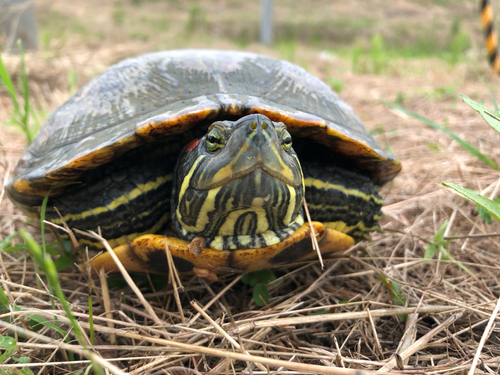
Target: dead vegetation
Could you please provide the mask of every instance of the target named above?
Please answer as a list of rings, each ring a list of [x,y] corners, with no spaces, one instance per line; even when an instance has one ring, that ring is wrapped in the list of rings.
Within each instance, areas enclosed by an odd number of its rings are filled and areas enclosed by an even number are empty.
[[[0,281],[12,308],[1,311],[0,334],[17,340],[13,358],[29,357],[29,363],[18,363],[11,359],[0,365],[0,374],[30,369],[34,373],[71,374],[87,370],[91,357],[114,373],[146,374],[306,374],[354,374],[358,370],[420,374],[494,374],[500,371],[499,299],[500,295],[500,225],[485,223],[474,206],[442,187],[443,180],[478,190],[488,197],[497,197],[500,186],[499,174],[464,151],[449,137],[383,105],[379,100],[400,100],[405,107],[445,125],[494,160],[500,160],[499,135],[457,97],[461,92],[492,107],[484,77],[498,100],[499,79],[490,75],[482,59],[452,65],[436,59],[390,61],[390,69],[381,75],[354,74],[345,58],[326,56],[313,49],[298,45],[295,52],[312,73],[326,80],[333,75],[345,84],[341,95],[357,112],[382,146],[389,149],[403,164],[403,173],[382,191],[386,201],[382,233],[374,234],[372,242],[360,244],[325,264],[323,271],[317,263],[275,270],[277,278],[269,284],[270,301],[263,309],[256,306],[251,297],[251,288],[234,275],[211,282],[199,278],[183,279],[178,289],[152,276],[134,278],[135,289],[110,276],[90,277],[75,266],[59,273],[60,284],[85,336],[91,355],[77,341],[59,302],[52,299],[43,274],[35,267],[27,252],[0,252]],[[97,48],[81,47],[47,60],[38,53],[27,57],[33,99],[39,109],[49,113],[71,94],[67,81],[68,71],[79,70],[78,87],[111,63],[145,48],[133,42]],[[0,141],[0,181],[7,180],[24,148],[24,137],[12,127],[2,126]],[[25,217],[4,195],[3,182],[0,186],[0,241],[25,226]],[[438,251],[432,259],[424,259],[425,251],[446,219],[448,223],[444,236],[447,249],[455,261]],[[1,95],[1,119],[9,118],[10,103],[5,95]],[[6,56],[10,71],[15,73],[18,66],[17,56]],[[277,55],[274,51],[255,46],[254,51]],[[40,236],[35,223],[30,224],[32,234]],[[93,302],[90,317],[88,298]]]

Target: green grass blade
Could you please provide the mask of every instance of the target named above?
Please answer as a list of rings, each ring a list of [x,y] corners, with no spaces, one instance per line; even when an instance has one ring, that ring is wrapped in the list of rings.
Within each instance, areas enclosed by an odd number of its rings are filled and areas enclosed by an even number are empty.
[[[70,322],[70,324],[80,345],[86,350],[88,349],[86,340],[82,330],[71,310],[60,284],[55,264],[49,255],[44,255],[41,248],[28,231],[22,228],[19,232],[21,236],[27,245],[31,255],[35,261],[41,266],[44,271],[50,286],[59,300],[64,311]],[[99,374],[104,374],[102,367],[93,360],[94,371]]]
[[[472,108],[477,111],[490,126],[498,132],[500,133],[500,112],[496,111],[490,110],[483,105],[473,100],[462,94],[461,93],[462,100]]]
[[[495,108],[495,111],[499,111],[500,110],[499,108],[496,100],[490,86],[486,84],[487,88],[488,86],[488,92],[489,90],[490,97]]]
[[[500,221],[500,204],[497,203],[481,195],[477,192],[457,185],[452,183],[442,183],[444,185],[451,188],[455,192],[464,197],[474,202],[485,209],[493,216]]]
[[[21,124],[28,139],[28,144],[32,143],[33,139],[33,135],[31,130],[29,126],[30,105],[29,90],[28,76],[26,70],[24,55],[24,50],[23,50],[21,41],[19,39],[18,46],[20,55],[21,67],[21,72],[20,83],[19,87],[24,101],[24,109],[21,114]]]
[[[31,314],[27,315],[27,317],[37,324],[42,325],[59,333],[59,334],[63,336],[67,333],[63,329],[49,321],[43,317],[39,315],[35,314]]]
[[[0,310],[2,310],[8,308],[10,303],[9,304],[9,300],[5,292],[1,286],[0,289]]]
[[[445,127],[437,123],[417,114],[398,105],[393,103],[382,101],[385,105],[402,112],[446,134],[456,141],[467,151],[485,163],[497,170],[500,170],[497,164],[473,146]]]
[[[58,298],[67,316],[71,323],[71,325],[80,344],[86,348],[86,341],[82,331],[70,309],[69,305],[63,292],[60,285],[55,264],[49,256],[43,254],[42,250],[31,235],[24,228],[19,231],[21,236],[27,245],[31,255],[37,263],[41,266],[45,273],[51,287]]]
[[[55,186],[49,189],[42,202],[42,204],[40,210],[40,225],[41,229],[42,247],[44,257],[47,252],[47,250],[45,238],[45,225],[44,220],[45,220],[48,201],[50,197],[52,190],[60,188],[69,185],[73,184],[77,184],[80,182],[72,182],[74,183],[63,184]]]
[[[88,304],[89,314],[88,312],[89,318],[89,325],[90,337],[90,341],[91,345],[94,345],[95,343],[95,334],[94,330],[93,313],[92,296],[89,292],[88,297]]]
[[[14,111],[18,111],[19,107],[19,104],[17,100],[17,94],[15,90],[14,85],[8,72],[3,61],[1,54],[0,55],[0,81],[7,91],[13,103],[14,109]]]

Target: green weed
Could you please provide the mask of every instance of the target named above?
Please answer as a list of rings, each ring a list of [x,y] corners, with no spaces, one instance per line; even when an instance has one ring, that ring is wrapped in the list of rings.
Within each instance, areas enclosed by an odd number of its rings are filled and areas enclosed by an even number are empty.
[[[326,77],[325,82],[329,85],[330,85],[335,92],[340,94],[342,90],[343,90],[345,86],[344,82],[343,82],[337,78],[331,77],[327,78]]]
[[[132,40],[147,41],[149,40],[150,36],[148,33],[144,32],[134,31],[135,32],[131,32],[129,35]]]
[[[49,50],[49,49],[51,46],[52,38],[52,34],[51,30],[47,29],[42,29],[39,33],[39,37],[40,43],[42,47],[42,50]]]
[[[276,277],[272,271],[268,269],[252,272],[245,274],[241,279],[243,283],[248,284],[254,288],[252,293],[254,302],[257,306],[262,307],[269,302],[269,292],[267,286],[268,283],[276,279]]]
[[[431,142],[429,142],[426,144],[428,148],[434,151],[439,151],[437,152],[441,151],[441,149],[438,144]]]
[[[448,135],[453,139],[459,143],[461,147],[480,160],[497,170],[499,169],[498,165],[491,159],[482,153],[476,148],[463,139],[453,132],[442,125],[435,122],[418,114],[396,104],[383,101],[383,103],[392,108],[402,112],[424,123],[429,126],[442,132]]]
[[[252,40],[249,29],[247,27],[243,27],[243,29],[241,29],[237,37],[236,42],[239,47],[243,48],[249,45],[250,44]]]
[[[49,255],[44,253],[38,244],[27,230],[21,228],[20,235],[23,239],[33,260],[37,266],[43,270],[47,278],[50,295],[55,294],[66,315],[70,322],[70,325],[80,345],[86,350],[88,350],[86,340],[84,334],[71,310],[70,306],[61,287],[55,263]],[[99,363],[93,362],[93,367],[96,372],[100,374],[105,374]]]
[[[84,37],[84,39],[88,39],[93,34],[86,25],[86,24],[79,19],[75,17],[69,19],[69,23],[68,27],[71,34],[75,34]]]
[[[50,13],[40,19],[39,26],[39,32],[41,43],[42,48],[47,51],[62,46],[68,37],[68,26],[67,28],[68,21],[66,17],[60,13],[56,11],[51,11]]]
[[[467,31],[461,27],[460,19],[456,18],[452,24],[448,35],[443,35],[442,26],[436,18],[424,28],[402,23],[391,25],[392,30],[383,34],[375,34],[372,38],[368,47],[355,46],[351,51],[352,67],[354,72],[362,74],[388,74],[392,68],[391,60],[405,58],[416,58],[437,57],[453,64],[464,60],[467,56],[466,52],[472,47]]]
[[[38,119],[34,113],[30,102],[28,76],[26,70],[23,50],[20,42],[18,46],[20,52],[21,66],[21,74],[17,81],[17,89],[15,86],[0,54],[0,81],[2,85],[7,91],[13,106],[10,119],[6,122],[9,124],[13,124],[19,127],[26,136],[28,143],[31,143],[40,126]]]
[[[401,105],[405,102],[405,98],[403,93],[402,91],[398,91],[395,101],[395,103]]]
[[[124,9],[118,8],[113,11],[112,18],[115,24],[120,27],[124,25],[126,14]]]
[[[370,54],[373,72],[376,74],[382,73],[386,68],[388,64],[388,58],[385,45],[384,38],[380,34],[376,34],[372,39],[371,43],[371,47]]]
[[[30,360],[29,357],[15,357],[14,354],[17,350],[18,346],[14,338],[7,336],[0,336],[0,348],[3,349],[3,353],[0,356],[0,363],[4,363],[7,360],[12,360],[18,363],[29,363]],[[28,368],[26,367],[15,372],[25,375],[31,375],[34,373]],[[14,372],[6,371],[0,368],[0,374],[10,374]]]
[[[76,86],[78,79],[78,73],[76,70],[72,69],[68,72],[68,89],[69,95],[73,95],[76,91]]]
[[[363,53],[363,51],[361,47],[359,46],[357,46],[353,49],[352,54],[351,60],[352,62],[352,69],[354,72],[358,72],[360,69],[361,58]]]
[[[427,244],[426,249],[424,255],[424,265],[429,259],[433,259],[436,255],[440,254],[441,260],[446,261],[450,261],[466,272],[470,275],[473,275],[469,269],[465,266],[453,258],[448,248],[450,240],[445,240],[444,237],[448,224],[447,219],[441,226],[438,230],[435,236],[431,242]]]
[[[461,28],[460,24],[460,20],[457,16],[454,21],[451,27],[450,35],[450,39],[448,45],[448,52],[446,56],[447,60],[454,64],[463,59],[463,56],[466,51],[472,47],[471,42],[469,37],[466,31]]]
[[[390,62],[390,55],[384,39],[382,35],[377,34],[372,37],[369,51],[363,51],[360,47],[356,47],[353,52],[352,62],[353,70],[354,72],[362,74],[368,73],[375,74],[381,74],[385,73],[389,70]]]
[[[487,222],[491,222],[491,216],[500,221],[500,199],[492,200],[481,195],[479,192],[456,185],[456,184],[444,182],[443,185],[449,187],[456,193],[472,201],[478,206],[478,210],[483,219]],[[391,103],[384,102],[386,105],[403,112],[448,135],[457,142],[472,155],[489,165],[496,170],[499,170],[498,165],[492,160],[450,130],[439,124],[421,116],[398,105]],[[431,259],[437,254],[441,254],[441,259],[451,261],[471,275],[473,274],[463,265],[452,257],[448,249],[449,241],[444,240],[444,236],[448,223],[446,220],[439,229],[434,238],[427,246],[424,256],[425,259]],[[461,94],[463,101],[479,113],[488,124],[500,134],[500,111],[496,110],[489,110],[483,105]]]
[[[399,306],[406,306],[406,302],[407,300],[406,295],[402,293],[400,289],[401,285],[397,282],[389,279],[384,275],[380,274],[379,276],[384,285],[391,295],[394,305]],[[407,318],[407,314],[403,315],[398,316],[401,322],[405,322]]]
[[[294,63],[296,55],[297,43],[295,42],[282,42],[278,45],[279,55],[280,58]]]
[[[452,99],[454,100],[458,98],[458,94],[454,86],[444,86],[440,87],[437,87],[432,89],[432,91],[426,93],[426,97],[429,99],[433,100],[437,100]]]
[[[479,192],[456,185],[456,184],[446,182],[442,184],[451,188],[456,193],[474,202],[497,220],[500,221],[500,203],[496,200],[492,200],[481,195]],[[496,110],[490,110],[483,105],[473,100],[462,94],[461,96],[464,102],[479,113],[488,124],[500,134],[500,112]],[[488,217],[483,213],[482,215],[483,219]],[[498,167],[494,168],[498,170]]]
[[[376,124],[374,127],[369,130],[369,133],[374,136],[376,135],[380,135],[385,133],[385,131],[384,127],[380,124]]]
[[[185,26],[185,30],[190,34],[196,31],[197,30],[199,30],[201,25],[204,24],[205,18],[201,8],[197,5],[195,5],[190,8],[187,22]]]

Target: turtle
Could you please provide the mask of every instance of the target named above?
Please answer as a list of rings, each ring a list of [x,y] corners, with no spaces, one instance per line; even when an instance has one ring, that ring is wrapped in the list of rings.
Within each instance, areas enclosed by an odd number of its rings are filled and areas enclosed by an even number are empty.
[[[398,174],[402,164],[381,149],[354,112],[329,86],[300,67],[289,62],[249,52],[209,50],[173,50],[151,53],[124,60],[106,69],[50,115],[32,143],[27,148],[6,186],[7,196],[29,215],[38,216],[43,199],[48,196],[46,219],[58,224],[67,223],[70,228],[100,231],[127,270],[133,272],[168,273],[168,250],[179,273],[217,276],[226,272],[248,272],[318,258],[312,243],[315,239],[323,256],[350,248],[358,241],[369,238],[369,232],[380,230],[382,200],[378,189]],[[117,267],[108,251],[92,259],[91,268],[114,272]],[[100,241],[79,235],[79,245],[102,249]]]

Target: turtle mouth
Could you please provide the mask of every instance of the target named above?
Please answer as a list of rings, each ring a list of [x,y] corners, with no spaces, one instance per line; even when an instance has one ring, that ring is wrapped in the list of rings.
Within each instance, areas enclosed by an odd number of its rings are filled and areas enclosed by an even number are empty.
[[[241,179],[251,174],[257,170],[260,170],[266,173],[275,179],[279,180],[287,185],[292,187],[297,188],[301,185],[302,181],[291,180],[279,172],[270,167],[263,162],[259,161],[248,168],[235,172],[228,176],[217,181],[207,184],[194,183],[193,188],[201,191],[206,190],[210,190],[218,188],[238,179]]]

